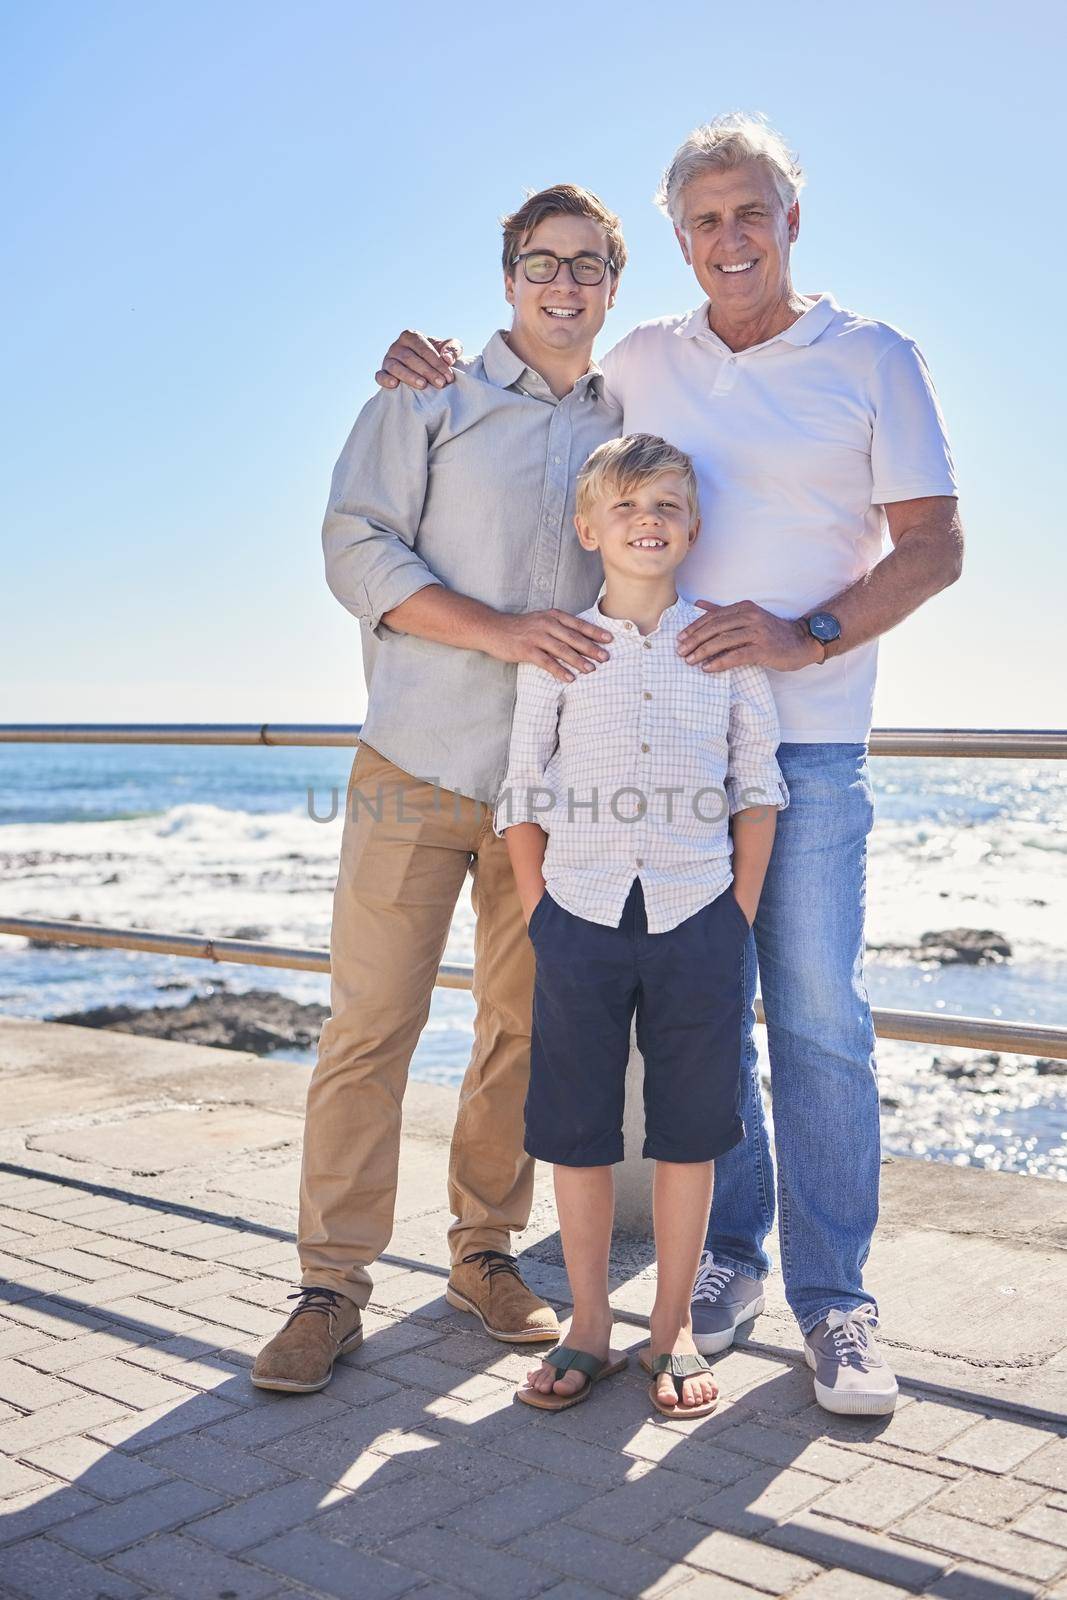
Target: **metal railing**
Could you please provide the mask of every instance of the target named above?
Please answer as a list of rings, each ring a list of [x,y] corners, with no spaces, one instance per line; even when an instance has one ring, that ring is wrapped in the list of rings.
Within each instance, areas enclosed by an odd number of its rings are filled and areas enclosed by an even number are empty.
[[[361,725],[295,724],[0,724],[0,743],[80,743],[295,746],[357,746]],[[329,950],[282,946],[253,941],[107,927],[68,920],[0,917],[0,933],[72,945],[121,948],[225,962],[329,973]],[[879,1038],[992,1050],[1067,1060],[1067,1028],[1018,1022],[879,1008],[872,1013]],[[883,729],[871,733],[871,755],[906,757],[974,757],[1020,759],[1067,759],[1067,731]],[[444,963],[438,969],[436,986],[470,990],[474,970],[468,965]],[[763,1021],[762,1004],[757,999],[757,1016]]]

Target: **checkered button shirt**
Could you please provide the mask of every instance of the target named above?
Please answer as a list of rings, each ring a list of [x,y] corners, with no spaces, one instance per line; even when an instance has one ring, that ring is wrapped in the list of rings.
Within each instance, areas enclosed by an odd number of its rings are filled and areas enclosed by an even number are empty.
[[[687,664],[677,652],[678,633],[707,613],[680,597],[645,637],[633,622],[605,617],[597,603],[580,616],[614,634],[607,661],[563,684],[533,664],[520,664],[507,772],[495,809],[494,828],[500,836],[515,823],[534,822],[549,835],[543,868],[547,888],[561,907],[586,920],[617,927],[635,876],[641,880],[650,934],[668,931],[715,899],[732,882],[730,816],[756,806],[786,807],[789,797],[775,755],[779,740],[777,715],[765,671],[746,666],[710,674]]]

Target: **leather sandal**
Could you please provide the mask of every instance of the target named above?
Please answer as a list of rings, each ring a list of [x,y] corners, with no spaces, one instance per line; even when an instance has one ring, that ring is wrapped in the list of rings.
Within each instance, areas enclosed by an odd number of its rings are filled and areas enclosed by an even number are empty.
[[[655,1378],[665,1373],[671,1377],[678,1398],[674,1405],[667,1405],[658,1397],[656,1381],[649,1386],[649,1396],[655,1409],[663,1415],[674,1418],[682,1417],[693,1419],[710,1415],[717,1407],[719,1396],[715,1395],[711,1400],[696,1406],[687,1406],[682,1403],[682,1386],[685,1380],[712,1371],[710,1364],[700,1354],[663,1354],[652,1357],[649,1349],[641,1351],[639,1359],[643,1368]]]
[[[568,1346],[559,1346],[543,1357],[544,1362],[552,1366],[561,1378],[569,1369],[584,1373],[588,1381],[579,1389],[570,1394],[558,1394],[552,1391],[544,1393],[525,1385],[516,1391],[516,1400],[536,1408],[554,1412],[570,1408],[586,1400],[596,1383],[621,1371],[626,1367],[628,1360],[627,1353],[611,1351],[607,1359],[599,1358],[589,1353]]]

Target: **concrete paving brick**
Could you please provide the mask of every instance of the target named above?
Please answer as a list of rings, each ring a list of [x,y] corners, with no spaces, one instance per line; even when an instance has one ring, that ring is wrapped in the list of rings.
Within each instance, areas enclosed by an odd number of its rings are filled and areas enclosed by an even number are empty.
[[[165,1285],[173,1281],[158,1274],[137,1270],[125,1270],[94,1283],[92,1293],[93,1303],[106,1312],[117,1301],[133,1296],[139,1296],[156,1287]]]
[[[352,1547],[374,1548],[415,1528],[446,1519],[452,1527],[455,1513],[470,1501],[468,1489],[439,1475],[414,1472],[390,1462],[382,1464],[382,1471],[364,1483],[359,1494],[352,1494],[318,1521],[315,1532]],[[404,1475],[392,1483],[383,1482],[390,1472]]]
[[[179,1282],[162,1283],[145,1297],[155,1304],[175,1307],[196,1306],[201,1302],[219,1295],[226,1296],[242,1283],[240,1275],[236,1272],[206,1270],[202,1275],[186,1278]],[[205,1321],[209,1320],[205,1313]]]
[[[94,1497],[81,1491],[49,1481],[11,1497],[4,1502],[0,1528],[0,1545],[7,1545],[41,1533],[83,1513],[90,1512],[101,1504]],[[6,1555],[0,1559],[0,1574],[6,1566]]]
[[[269,1541],[255,1552],[256,1562],[272,1571],[291,1577],[337,1600],[396,1600],[423,1583],[423,1574],[366,1552],[350,1550],[307,1531],[294,1531]]]
[[[780,1428],[764,1426],[754,1421],[742,1421],[717,1434],[717,1444],[724,1450],[780,1466],[789,1466],[835,1482],[845,1481],[862,1469],[853,1452],[817,1441],[807,1443],[783,1432]]]
[[[52,1339],[75,1339],[81,1334],[107,1327],[107,1318],[95,1315],[86,1306],[71,1306],[61,1301],[53,1301],[43,1293],[16,1306],[2,1307],[6,1320],[28,1328],[34,1328]]]
[[[106,1397],[83,1393],[78,1397],[0,1425],[0,1452],[19,1455],[39,1444],[103,1426],[132,1415],[126,1407]]]
[[[579,1482],[603,1488],[615,1487],[625,1481],[634,1464],[615,1452],[557,1432],[540,1429],[511,1430],[493,1444],[494,1458],[486,1452],[473,1451],[479,1459],[495,1466],[502,1458]]]
[[[348,1497],[342,1491],[302,1480],[261,1491],[189,1524],[185,1531],[193,1537],[216,1548],[233,1553],[248,1549],[276,1536],[307,1523]]]
[[[150,1301],[135,1294],[130,1294],[108,1302],[106,1314],[112,1324],[131,1327],[139,1334],[143,1334],[146,1341],[156,1340],[185,1331],[196,1325],[197,1320],[194,1314]]]
[[[722,1530],[709,1532],[705,1526],[685,1517],[678,1517],[653,1530],[639,1541],[641,1548],[672,1562],[743,1581],[755,1589],[773,1595],[786,1595],[819,1572],[817,1565],[798,1556],[772,1549],[758,1541],[742,1538]]]
[[[279,1331],[279,1316],[231,1295],[215,1295],[202,1300],[198,1298],[194,1301],[185,1302],[187,1307],[206,1319],[249,1333],[268,1337]]]
[[[309,1395],[274,1397],[274,1403],[256,1406],[238,1411],[232,1405],[227,1407],[232,1414],[209,1429],[209,1437],[221,1443],[241,1449],[253,1450],[297,1432],[313,1424],[318,1425],[347,1414],[347,1407],[322,1392]],[[224,1404],[210,1396],[212,1404]]]
[[[1046,1444],[1017,1467],[1014,1476],[1025,1481],[1040,1484],[1052,1489],[1067,1491],[1067,1438],[1057,1438]]]
[[[0,1498],[23,1494],[35,1489],[49,1485],[53,1481],[45,1472],[37,1471],[16,1461],[0,1457]]]
[[[499,1600],[502,1594],[510,1600],[530,1600],[545,1587],[541,1563],[515,1553],[474,1547],[460,1535],[444,1528],[428,1526],[382,1546],[378,1554],[402,1567],[413,1568],[434,1579],[444,1572],[456,1577],[463,1589],[485,1600]]]
[[[282,1406],[299,1408],[303,1426],[277,1439],[253,1445],[257,1454],[294,1472],[328,1483],[339,1482],[363,1452],[372,1450],[388,1457],[392,1440],[401,1438],[410,1429],[418,1429],[439,1446],[445,1442],[440,1436],[432,1433],[428,1425],[434,1420],[426,1414],[423,1395],[401,1392],[380,1402],[352,1411],[346,1408],[319,1421],[305,1409],[312,1396],[281,1402]]]
[[[410,1353],[376,1365],[376,1371],[400,1383],[428,1389],[435,1393],[472,1401],[503,1394],[504,1387],[499,1381],[479,1373],[472,1374],[463,1369],[421,1353]],[[507,1397],[509,1404],[513,1396],[509,1392]]]
[[[137,1453],[174,1436],[199,1428],[221,1425],[237,1414],[237,1408],[218,1400],[214,1396],[187,1392],[182,1400],[168,1402],[139,1412],[127,1411],[117,1419],[102,1425],[95,1424],[85,1429],[94,1438],[132,1453]]]
[[[1042,1491],[1038,1485],[1023,1483],[1009,1477],[972,1473],[963,1479],[948,1485],[929,1502],[929,1509],[965,1518],[990,1526],[1008,1523],[1041,1497]]]
[[[825,1480],[803,1472],[763,1467],[710,1497],[691,1503],[686,1514],[711,1526],[743,1534],[758,1534],[774,1526],[810,1504],[826,1490]]]
[[[789,1551],[828,1567],[837,1567],[910,1590],[920,1590],[944,1573],[951,1563],[949,1557],[924,1550],[888,1534],[873,1532],[805,1511],[799,1513],[762,1536],[766,1545]]]
[[[364,1313],[365,1340],[362,1346],[342,1358],[340,1365],[363,1367],[418,1349],[437,1344],[441,1341],[440,1330],[421,1326],[413,1321],[386,1319],[379,1313]]]
[[[449,1518],[449,1527],[492,1547],[509,1544],[521,1535],[566,1517],[575,1520],[575,1514],[583,1510],[591,1512],[597,1499],[604,1492],[599,1488],[541,1472],[526,1477],[471,1501],[469,1489],[465,1489],[466,1508]]]
[[[896,1531],[903,1537],[967,1560],[973,1560],[1020,1575],[1048,1581],[1059,1576],[1067,1567],[1067,1551],[1003,1529],[987,1529],[965,1520],[925,1509],[901,1521]]]
[[[88,1281],[97,1281],[129,1271],[122,1263],[69,1247],[37,1253],[34,1258],[42,1265]]]
[[[391,1441],[389,1450],[385,1453],[391,1461],[421,1472],[435,1473],[465,1487],[469,1497],[492,1493],[529,1474],[529,1467],[498,1453],[461,1440],[448,1442],[416,1430]]]
[[[66,1377],[69,1384],[110,1396],[136,1409],[143,1410],[169,1402],[178,1402],[189,1398],[188,1390],[177,1383],[135,1365],[128,1365],[117,1359],[98,1359],[67,1370]]]
[[[625,1543],[637,1540],[656,1526],[686,1511],[695,1501],[707,1502],[707,1485],[702,1481],[649,1466],[641,1476],[588,1500],[564,1518],[570,1524]]]
[[[13,1357],[22,1356],[33,1350],[45,1350],[56,1343],[37,1329],[0,1319],[0,1359],[5,1360]]]
[[[110,1563],[114,1568],[177,1600],[216,1600],[223,1594],[230,1600],[260,1600],[277,1592],[276,1576],[255,1569],[244,1562],[211,1550],[180,1534],[164,1533],[115,1556]]]
[[[1012,1524],[1012,1531],[1057,1545],[1067,1549],[1067,1510],[1046,1506],[1032,1506]]]
[[[639,1460],[650,1461],[717,1487],[725,1487],[750,1475],[754,1469],[752,1457],[734,1453],[717,1442],[726,1432],[706,1437],[703,1429],[696,1436],[648,1421],[636,1429],[622,1446],[626,1454]]]
[[[71,1383],[39,1372],[29,1365],[12,1359],[0,1362],[0,1398],[28,1412],[64,1401],[78,1398],[80,1390]]]
[[[58,1478],[72,1483],[102,1500],[119,1501],[132,1494],[168,1481],[172,1475],[98,1442],[79,1437],[52,1441],[26,1453],[24,1458]]]
[[[842,1483],[814,1502],[812,1509],[818,1513],[878,1530],[883,1530],[927,1501],[943,1487],[943,1480],[932,1474],[883,1462],[876,1462],[861,1470],[850,1482]]]
[[[907,1600],[910,1594],[908,1590],[851,1572],[839,1571],[822,1573],[802,1590],[804,1600]]]
[[[124,1499],[120,1502],[88,1511],[62,1524],[53,1533],[60,1541],[87,1557],[104,1558],[153,1534],[173,1529],[220,1504],[221,1496],[198,1485],[173,1480]]]
[[[235,1500],[291,1480],[291,1474],[282,1467],[253,1454],[226,1446],[202,1434],[184,1434],[148,1449],[136,1459],[161,1471],[185,1478],[222,1492]]]
[[[623,1545],[614,1540],[563,1523],[553,1528],[550,1539],[542,1532],[525,1535],[512,1543],[509,1553],[523,1558],[546,1575],[554,1569],[562,1575],[630,1600],[656,1585],[670,1564],[635,1545]],[[445,1570],[463,1572],[462,1566]]]
[[[1065,1600],[1067,1589],[1056,1588],[1049,1590],[1026,1579],[1010,1576],[975,1563],[961,1563],[922,1592],[933,1600],[1031,1600],[1040,1593],[1046,1594],[1048,1600]]]
[[[149,1337],[115,1324],[114,1331],[104,1330],[61,1341],[53,1340],[27,1351],[22,1358],[26,1364],[42,1372],[62,1373],[89,1361],[120,1356],[126,1359],[136,1355],[140,1347],[137,1341]]]
[[[24,1600],[139,1600],[146,1592],[141,1585],[89,1561],[45,1537],[36,1537],[5,1549],[3,1559],[3,1577],[7,1592]]]
[[[945,1459],[996,1473],[1011,1472],[1049,1443],[1054,1434],[1038,1425],[1010,1421],[1002,1416],[979,1422],[940,1451]]]

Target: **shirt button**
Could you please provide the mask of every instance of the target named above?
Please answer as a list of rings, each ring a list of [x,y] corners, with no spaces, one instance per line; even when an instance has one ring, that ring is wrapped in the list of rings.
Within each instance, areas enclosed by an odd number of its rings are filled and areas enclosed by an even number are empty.
[[[538,577],[536,580],[536,586],[539,588],[545,588],[547,585],[547,579],[544,577]]]
[[[640,746],[642,753],[648,753],[651,747],[646,743],[644,743]]]
[[[644,700],[652,700],[652,693],[646,690],[644,693]]]
[[[648,649],[652,648],[651,640],[646,639],[644,642],[644,648]]]
[[[636,868],[643,868],[644,864],[643,858],[636,858],[635,862]]]
[[[561,464],[561,458],[559,455],[555,455],[553,459],[555,464]]]
[[[633,623],[627,620],[624,624],[625,629],[629,630],[633,628]]]

